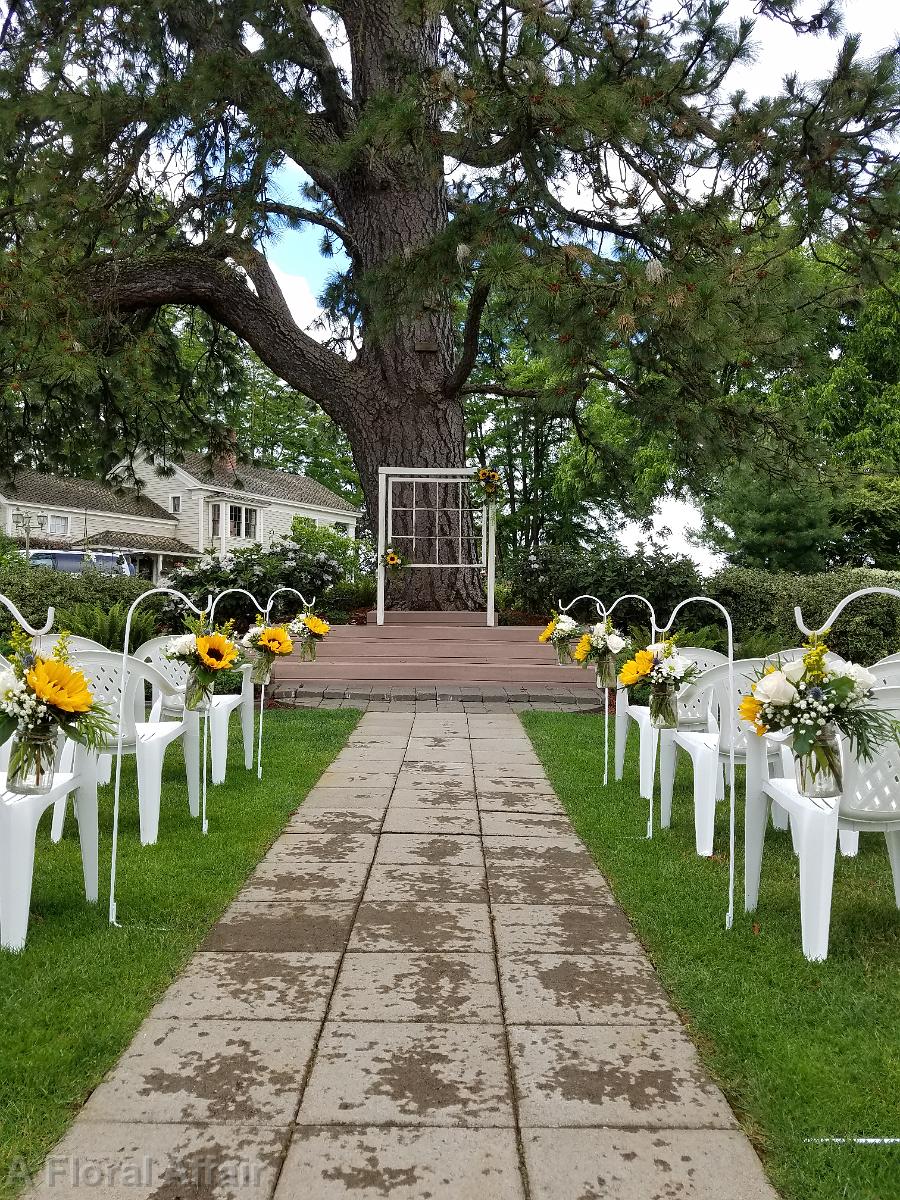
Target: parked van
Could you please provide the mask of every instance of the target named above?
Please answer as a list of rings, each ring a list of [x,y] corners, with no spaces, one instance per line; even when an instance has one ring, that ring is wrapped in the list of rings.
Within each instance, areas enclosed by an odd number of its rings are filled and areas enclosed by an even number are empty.
[[[42,566],[66,573],[81,574],[88,570],[95,570],[105,574],[117,574],[130,575],[135,572],[124,555],[113,553],[95,553],[86,551],[48,550],[39,549],[30,552],[29,561],[32,566]]]

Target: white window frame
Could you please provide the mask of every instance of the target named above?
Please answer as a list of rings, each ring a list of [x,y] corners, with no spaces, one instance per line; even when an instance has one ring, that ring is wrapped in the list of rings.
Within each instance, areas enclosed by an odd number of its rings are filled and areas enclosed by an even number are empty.
[[[70,517],[66,514],[48,513],[47,518],[47,535],[55,537],[68,537],[70,530]],[[64,526],[62,530],[53,530],[52,525],[53,521],[62,522]]]
[[[182,506],[182,493],[175,493],[173,494],[169,494],[169,511],[172,515],[181,516],[183,511]]]
[[[243,523],[242,527],[243,531],[242,535],[245,540],[251,538],[255,541],[259,541],[259,532],[260,520],[259,516],[260,510],[252,506],[245,506],[243,510]],[[254,515],[253,523],[254,529],[252,536],[247,533],[248,523],[247,517],[249,512]]]

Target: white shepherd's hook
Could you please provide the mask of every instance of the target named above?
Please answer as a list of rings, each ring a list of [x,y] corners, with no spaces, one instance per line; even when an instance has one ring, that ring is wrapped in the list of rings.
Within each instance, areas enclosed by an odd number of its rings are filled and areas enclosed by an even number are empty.
[[[847,606],[858,598],[874,594],[882,594],[900,598],[900,590],[882,586],[877,586],[859,590],[847,596],[840,601],[820,628],[814,629],[807,627],[803,620],[800,606],[794,606],[795,620],[799,630],[808,636],[813,635],[817,636],[821,635],[831,628],[834,622]]]
[[[728,711],[727,715],[729,734],[729,858],[728,910],[726,916],[726,930],[733,928],[734,912],[736,824],[735,779],[735,746],[734,727],[735,723],[734,702],[734,648],[732,619],[727,609],[718,601],[706,596],[695,596],[682,601],[675,607],[667,624],[659,629],[659,633],[664,635],[669,633],[680,610],[690,603],[704,603],[712,605],[724,615],[728,638]],[[722,725],[722,714],[719,719]]]
[[[616,598],[606,611],[607,617],[611,617],[617,606],[624,601],[630,600],[637,601],[645,605],[649,612],[650,618],[650,645],[655,642],[659,628],[654,608],[651,602],[644,596],[637,594],[623,594]],[[651,839],[653,835],[653,776],[655,766],[651,772],[650,804],[646,838]],[[653,740],[653,760],[655,765],[656,745]],[[622,698],[617,693],[617,710]]]
[[[56,613],[52,607],[48,608],[46,622],[42,628],[33,627],[22,615],[14,603],[4,595],[0,594],[0,602],[10,613],[23,630],[31,637],[43,635],[51,629]]]
[[[604,761],[603,786],[606,787],[608,783],[608,745],[609,703],[608,690],[604,686],[603,690],[604,698]],[[605,622],[607,615],[605,608],[598,598],[590,594],[583,594],[576,597],[565,606],[559,598],[558,607],[561,613],[567,613],[574,605],[582,600],[589,600],[593,602],[599,615]]]
[[[271,614],[275,597],[283,593],[291,593],[299,597],[306,611],[310,611],[315,604],[315,595],[310,603],[297,589],[285,586],[277,589],[270,594],[264,610],[264,618],[267,623],[271,621]],[[260,705],[257,756],[257,774],[258,780],[262,780],[262,756],[265,683],[262,683],[260,693]]]
[[[109,923],[118,926],[115,896],[120,797],[125,689],[127,680],[131,625],[133,614],[142,603],[153,596],[164,594],[174,597],[199,616],[204,616],[211,610],[212,604],[211,596],[207,596],[207,605],[201,609],[190,600],[184,593],[168,587],[158,587],[143,593],[135,599],[128,611],[125,627],[123,652],[119,683],[119,714],[117,734],[113,824],[110,880]],[[206,785],[207,731],[208,713],[204,727],[203,758],[203,769],[204,833],[206,824],[205,809]]]

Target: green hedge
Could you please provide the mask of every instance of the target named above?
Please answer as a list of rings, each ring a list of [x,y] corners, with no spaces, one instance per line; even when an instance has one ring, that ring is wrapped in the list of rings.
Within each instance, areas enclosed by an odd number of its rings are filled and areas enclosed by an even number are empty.
[[[45,622],[48,608],[53,607],[58,610],[71,609],[76,605],[85,604],[108,610],[120,602],[130,605],[136,597],[152,586],[147,580],[123,575],[108,575],[93,570],[81,575],[68,574],[43,567],[31,567],[17,556],[0,562],[0,592],[13,602],[30,622],[39,627]],[[0,606],[0,636],[8,635],[14,622],[6,607]]]
[[[888,586],[900,590],[900,573],[862,568],[841,568],[830,572],[805,575],[783,573],[775,574],[752,568],[727,568],[705,583],[705,593],[720,601],[732,615],[737,642],[752,641],[754,651],[768,639],[781,649],[800,644],[803,640],[794,620],[794,606],[800,606],[805,623],[812,628],[820,625],[839,601],[854,591],[875,586]],[[856,601],[839,618],[828,638],[829,646],[841,655],[863,663],[871,663],[888,654],[900,652],[900,599],[888,596],[872,596]]]

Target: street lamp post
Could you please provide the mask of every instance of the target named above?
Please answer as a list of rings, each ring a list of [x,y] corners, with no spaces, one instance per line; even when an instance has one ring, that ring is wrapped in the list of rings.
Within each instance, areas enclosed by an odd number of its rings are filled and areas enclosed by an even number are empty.
[[[13,527],[23,533],[25,540],[25,556],[27,561],[29,556],[31,531],[35,528],[42,532],[47,524],[47,516],[26,513],[19,509],[13,511]]]

